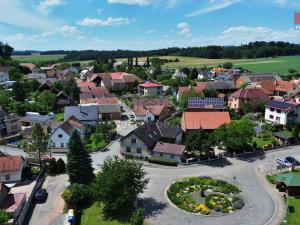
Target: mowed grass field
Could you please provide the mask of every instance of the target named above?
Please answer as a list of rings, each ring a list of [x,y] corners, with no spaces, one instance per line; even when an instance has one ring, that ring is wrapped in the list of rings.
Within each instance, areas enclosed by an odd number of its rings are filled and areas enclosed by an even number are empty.
[[[58,54],[54,55],[41,55],[17,56],[11,57],[19,62],[25,63],[29,62],[34,63],[43,63],[52,61],[56,61],[61,60],[63,59],[65,55],[63,54]],[[85,65],[93,61],[94,60],[86,60],[82,61],[75,61],[63,62],[69,64],[76,63],[80,63],[83,65]]]
[[[161,59],[171,59],[173,60],[177,58],[179,59],[179,62],[173,62],[164,64],[163,67],[168,68],[198,67],[197,68],[205,66],[203,65],[210,66],[216,66],[228,62],[232,62],[234,65],[234,67],[242,67],[247,69],[253,72],[274,72],[282,74],[287,74],[289,69],[295,69],[300,71],[300,56],[287,56],[271,58],[246,59],[211,59],[191,57],[171,56],[162,56]],[[146,58],[139,58],[140,61],[146,61]],[[121,61],[127,61],[127,59],[118,59]]]

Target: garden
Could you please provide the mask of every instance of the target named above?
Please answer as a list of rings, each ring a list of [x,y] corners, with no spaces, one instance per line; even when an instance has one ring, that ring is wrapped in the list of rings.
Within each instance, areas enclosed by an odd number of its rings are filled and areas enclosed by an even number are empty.
[[[237,187],[229,183],[222,180],[218,180],[207,177],[191,177],[189,178],[185,178],[177,181],[170,186],[167,192],[168,197],[172,203],[181,209],[188,212],[195,213],[203,215],[210,215],[215,216],[229,214],[241,209],[244,205],[244,199],[241,190]]]

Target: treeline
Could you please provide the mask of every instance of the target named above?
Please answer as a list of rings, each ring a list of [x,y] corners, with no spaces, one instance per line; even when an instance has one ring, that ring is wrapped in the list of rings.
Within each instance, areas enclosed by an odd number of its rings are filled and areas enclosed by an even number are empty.
[[[270,57],[285,56],[296,55],[300,54],[300,45],[296,44],[292,44],[287,42],[275,42],[252,42],[248,44],[239,46],[214,46],[200,47],[178,48],[169,48],[156,50],[142,51],[119,50],[113,51],[97,51],[93,50],[79,51],[69,51],[65,57],[65,60],[69,61],[78,60],[93,60],[99,57],[106,58],[114,58],[112,59],[121,58],[137,57],[160,56],[183,56],[205,58],[216,59],[227,58],[231,59],[244,58],[255,58]]]

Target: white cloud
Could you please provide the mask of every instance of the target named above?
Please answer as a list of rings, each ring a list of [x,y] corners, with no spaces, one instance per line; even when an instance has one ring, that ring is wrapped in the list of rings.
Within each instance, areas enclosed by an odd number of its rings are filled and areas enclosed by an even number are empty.
[[[154,2],[151,0],[107,0],[108,3],[113,4],[121,4],[134,5],[145,6],[150,4]]]
[[[84,18],[84,19],[77,22],[78,25],[85,26],[114,26],[121,25],[130,24],[130,19],[128,18],[123,18],[121,17],[117,18],[109,17],[105,20],[103,20],[95,18]]]
[[[180,35],[184,35],[184,36],[188,37],[192,36],[191,31],[189,24],[185,22],[180,22],[182,23],[177,24],[177,28],[180,30],[179,33]]]
[[[53,29],[54,28],[61,23],[54,19],[50,19],[46,17],[37,15],[28,9],[29,10],[27,10],[23,0],[0,0],[0,22],[19,27],[26,28],[36,29],[44,31]]]
[[[37,7],[38,11],[39,11],[44,14],[50,14],[48,13],[52,12],[53,8],[60,5],[64,4],[65,3],[61,0],[44,0],[40,1]]]
[[[103,11],[103,9],[101,8],[97,8],[99,9],[96,9],[97,14],[101,14]]]
[[[211,12],[216,11],[221,9],[226,8],[234,4],[241,2],[243,0],[209,0],[209,2],[199,9],[193,12],[188,14],[187,16],[190,17],[198,16]]]
[[[61,27],[53,30],[51,31],[43,32],[41,35],[41,37],[48,38],[53,36],[57,34],[59,34],[64,37],[69,37],[74,35],[75,34],[79,33],[79,30],[74,26],[65,25]]]
[[[150,29],[146,31],[145,34],[151,34],[156,32],[156,30],[154,29]]]

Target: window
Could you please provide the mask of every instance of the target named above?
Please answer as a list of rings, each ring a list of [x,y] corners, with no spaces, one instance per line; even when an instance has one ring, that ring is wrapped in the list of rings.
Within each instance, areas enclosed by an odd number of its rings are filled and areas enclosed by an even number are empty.
[[[130,153],[131,151],[131,147],[126,147],[126,152]]]
[[[10,175],[5,175],[5,179],[8,180],[10,180]]]
[[[175,155],[171,154],[171,158],[174,158],[174,156]]]
[[[281,110],[277,110],[277,113],[281,113]]]
[[[272,115],[270,115],[269,118],[272,119],[275,117]]]
[[[137,148],[137,153],[139,154],[143,153],[142,152],[141,148]]]
[[[61,147],[63,148],[64,147],[64,143],[61,143]]]
[[[131,141],[132,144],[136,144],[136,139],[134,138],[132,138]]]
[[[274,112],[274,108],[270,108],[270,111],[273,112]]]
[[[163,157],[163,153],[160,153],[160,157]]]
[[[151,117],[146,118],[149,120],[147,121],[151,121]]]
[[[280,117],[276,117],[276,121],[280,121]]]
[[[62,134],[58,134],[58,138],[62,138],[64,136]]]

